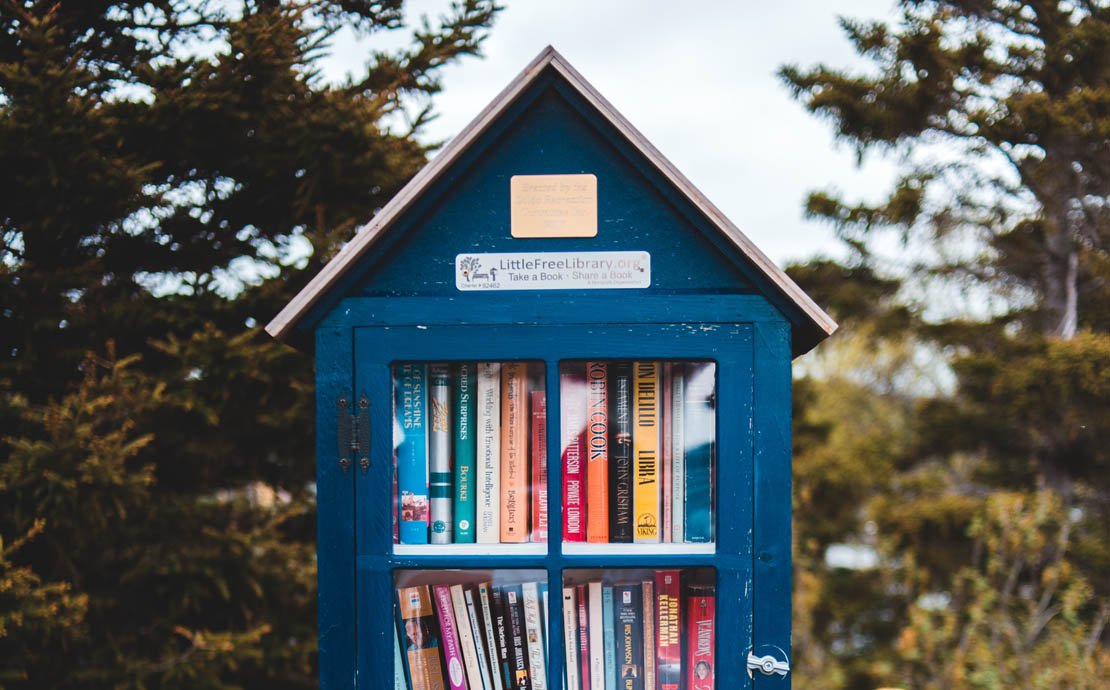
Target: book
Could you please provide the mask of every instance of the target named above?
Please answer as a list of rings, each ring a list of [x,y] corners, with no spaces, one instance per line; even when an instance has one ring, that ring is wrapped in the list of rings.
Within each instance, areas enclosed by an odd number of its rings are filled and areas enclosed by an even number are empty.
[[[690,588],[690,593],[687,597],[686,654],[687,669],[685,690],[713,690],[715,677],[715,660],[714,655],[715,639],[715,622],[714,618],[715,592],[713,587],[700,586]]]
[[[504,588],[504,600],[510,625],[510,668],[514,690],[532,690],[532,681],[528,665],[528,656],[526,638],[526,627],[524,616],[521,585],[509,585]]]
[[[532,542],[548,542],[548,498],[547,475],[547,443],[546,392],[541,386],[531,392],[531,414],[532,418],[531,441],[532,471],[531,475],[532,517],[533,522],[531,536]]]
[[[641,583],[621,583],[613,586],[617,649],[618,690],[655,690],[644,686],[643,673],[643,598]]]
[[[587,459],[586,482],[587,491],[586,508],[587,542],[604,543],[609,542],[608,451],[608,368],[607,363],[591,361],[586,363],[586,445]]]
[[[473,690],[479,690],[483,687],[482,678],[475,639],[466,602],[464,587],[460,584],[450,585],[450,595],[455,617],[455,622],[467,680],[467,686]]]
[[[477,585],[478,596],[481,612],[481,620],[483,625],[486,642],[485,651],[489,664],[491,680],[488,690],[505,690],[498,651],[498,643],[495,631],[490,598],[490,582],[482,582]]]
[[[501,436],[500,426],[501,422],[500,363],[478,363],[476,397],[478,430],[477,445],[478,480],[477,505],[477,532],[476,539],[478,543],[500,543],[500,494],[501,460],[500,444]]]
[[[591,690],[604,690],[605,678],[602,584],[600,580],[588,582],[588,587],[590,666]]]
[[[615,362],[610,369],[610,411],[609,418],[610,440],[609,447],[610,493],[610,541],[618,543],[631,543],[633,539],[632,488],[632,366],[630,362]]]
[[[527,364],[522,362],[507,362],[502,364],[502,380],[501,503],[500,542],[505,543],[517,543],[527,541],[529,535],[528,460],[528,423]]]
[[[424,585],[397,589],[398,615],[403,636],[404,664],[410,690],[442,690],[446,687],[440,656],[436,610],[428,586]]]
[[[656,672],[658,681],[657,690],[680,690],[681,676],[681,659],[680,570],[659,570],[654,573],[656,647]]]
[[[494,586],[491,590],[491,603],[497,640],[498,664],[501,670],[505,690],[512,690],[514,686],[512,669],[511,632],[508,610],[505,604],[505,593],[503,588]]]
[[[454,484],[453,501],[454,543],[474,543],[476,539],[475,521],[476,515],[475,479],[477,450],[475,422],[476,366],[474,362],[462,362],[457,365],[455,381],[453,450],[454,454]]]
[[[538,585],[539,592],[541,600],[541,629],[543,632],[544,652],[545,666],[549,665],[548,656],[548,640],[550,636],[548,624],[549,619],[548,616],[549,607],[548,600],[548,585],[546,581],[542,581]]]
[[[636,543],[660,543],[659,512],[661,495],[659,477],[660,472],[659,441],[660,397],[659,393],[660,371],[659,362],[637,361],[635,365],[634,389],[633,474],[634,479],[633,506],[635,524],[634,539]]]
[[[539,590],[536,582],[524,582],[522,586],[522,595],[530,677],[534,690],[547,690],[547,680],[546,663],[544,651],[545,636],[540,613]]]
[[[686,373],[684,405],[684,433],[686,474],[685,525],[685,538],[687,542],[708,543],[713,540],[712,527],[712,478],[715,437],[715,362],[707,362],[689,365]]]
[[[684,379],[685,364],[676,362],[672,368],[672,400],[671,411],[672,415],[670,444],[672,448],[672,540],[676,543],[685,542],[685,475],[684,414]]]
[[[654,585],[652,580],[642,581],[643,607],[643,625],[644,643],[643,652],[644,684],[645,689],[652,690],[656,688],[655,622]]]
[[[406,685],[404,665],[401,654],[399,636],[396,628],[394,628],[394,690],[408,690]]]
[[[450,370],[447,364],[429,364],[428,369],[428,406],[427,411],[428,427],[429,485],[430,507],[431,544],[450,544],[453,540],[451,455],[450,406]]]
[[[661,450],[662,460],[661,469],[662,491],[661,511],[662,523],[662,543],[672,543],[672,490],[673,486],[672,463],[673,448],[669,441],[672,436],[672,363],[667,362],[662,365],[663,370],[661,391],[662,397],[661,422]]]
[[[478,664],[478,674],[481,678],[481,684],[476,688],[481,689],[493,690],[493,680],[490,673],[490,657],[486,654],[485,629],[478,620],[478,613],[481,609],[480,603],[474,601],[477,591],[474,587],[465,587],[463,591],[463,597],[466,601],[466,618],[471,620],[471,634],[474,639],[474,649]]]
[[[593,690],[593,680],[590,674],[589,628],[588,603],[588,589],[586,585],[580,583],[576,588],[578,647],[579,671],[583,690]]]
[[[566,690],[589,690],[582,688],[580,681],[580,668],[578,657],[577,611],[576,592],[575,586],[565,586],[563,590],[563,606],[564,656]]]
[[[397,449],[397,477],[400,496],[400,517],[399,540],[405,544],[428,544],[428,524],[429,516],[428,493],[428,463],[426,445],[426,369],[424,364],[399,364],[396,377],[395,406],[397,419],[394,425],[394,445]]]
[[[585,477],[583,464],[585,423],[584,370],[579,363],[564,363],[560,370],[560,400],[561,422],[560,433],[562,453],[563,487],[563,542],[584,542],[586,538],[586,517],[584,513],[585,487]]]
[[[605,680],[604,685],[605,690],[617,690],[616,648],[613,593],[613,587],[609,585],[603,585],[602,590],[604,663]]]
[[[447,686],[452,690],[468,690],[465,675],[462,656],[450,592],[450,587],[446,585],[433,585],[432,590],[443,644],[442,648],[447,675]]]

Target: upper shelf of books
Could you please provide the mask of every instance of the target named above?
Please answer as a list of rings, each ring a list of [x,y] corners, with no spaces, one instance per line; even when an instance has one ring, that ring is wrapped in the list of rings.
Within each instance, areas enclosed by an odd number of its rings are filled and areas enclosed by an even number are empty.
[[[713,361],[565,360],[559,363],[559,410],[548,424],[545,362],[532,360],[495,362],[400,362],[393,365],[394,396],[393,437],[396,491],[393,553],[400,555],[542,555],[548,551],[548,497],[561,502],[563,554],[697,554],[714,552],[714,506],[716,365]],[[548,449],[553,440],[559,449],[559,485],[548,485]]]

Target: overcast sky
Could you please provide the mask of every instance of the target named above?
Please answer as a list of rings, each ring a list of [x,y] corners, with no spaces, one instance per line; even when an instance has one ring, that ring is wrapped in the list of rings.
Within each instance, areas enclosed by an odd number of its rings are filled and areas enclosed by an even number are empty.
[[[425,140],[448,140],[464,128],[546,45],[551,44],[755,243],[780,265],[820,254],[841,255],[829,226],[802,218],[802,205],[809,190],[833,187],[853,198],[876,199],[892,184],[894,166],[888,161],[868,159],[861,170],[850,147],[833,141],[830,124],[805,113],[774,74],[783,63],[863,67],[838,26],[833,3],[805,0],[770,3],[715,0],[683,3],[648,0],[508,0],[484,46],[484,59],[467,58],[441,72],[444,91],[433,101],[440,116],[425,129]],[[364,63],[368,48],[382,46],[380,37],[366,45],[340,36],[325,67],[330,79]],[[854,0],[838,12],[854,18],[890,18],[893,0]],[[409,4],[412,17],[441,14],[449,4],[441,0],[418,0]]]

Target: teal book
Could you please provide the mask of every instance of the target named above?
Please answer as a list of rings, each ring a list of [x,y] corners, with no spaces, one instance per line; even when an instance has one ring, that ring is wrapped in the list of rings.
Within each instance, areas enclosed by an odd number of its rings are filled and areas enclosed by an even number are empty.
[[[609,585],[603,585],[602,592],[603,622],[604,666],[604,690],[617,690],[616,643],[615,637],[614,616],[613,587]]]
[[[453,510],[455,524],[454,539],[456,543],[474,543],[476,539],[475,519],[476,515],[476,433],[475,422],[476,364],[471,361],[457,364],[455,382],[454,433],[454,487]]]
[[[686,476],[685,487],[685,541],[695,543],[709,543],[713,541],[712,478],[715,441],[715,362],[689,363],[686,373],[684,401],[684,431]]]
[[[396,369],[394,444],[396,448],[397,476],[400,506],[400,518],[399,537],[402,544],[428,544],[429,515],[426,401],[427,397],[425,364],[400,364]]]
[[[394,629],[394,690],[407,690],[404,667],[400,650],[400,644],[396,626]]]

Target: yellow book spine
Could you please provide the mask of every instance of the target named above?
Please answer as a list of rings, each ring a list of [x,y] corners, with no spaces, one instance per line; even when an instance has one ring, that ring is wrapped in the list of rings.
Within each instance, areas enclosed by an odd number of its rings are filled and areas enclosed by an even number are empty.
[[[502,365],[501,491],[500,542],[505,543],[527,542],[529,536],[528,443],[527,364],[519,362],[507,362]]]
[[[660,531],[660,416],[661,398],[659,388],[661,376],[659,363],[637,361],[635,365],[634,386],[633,470],[634,478],[633,503],[635,524],[634,543],[660,543]]]

